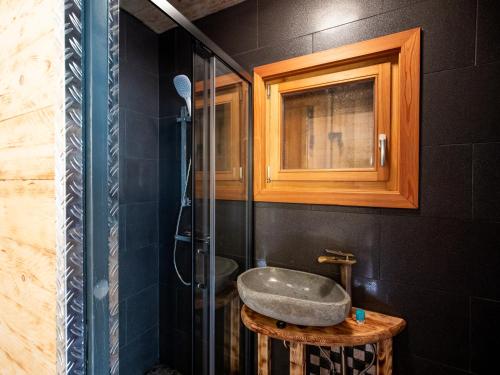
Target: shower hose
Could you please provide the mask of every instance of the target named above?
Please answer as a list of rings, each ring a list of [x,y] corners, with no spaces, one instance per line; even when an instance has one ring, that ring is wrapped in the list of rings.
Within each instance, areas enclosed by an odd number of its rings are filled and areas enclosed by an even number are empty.
[[[186,201],[187,191],[189,181],[191,166],[191,158],[189,161],[187,171],[187,177],[183,189],[180,207],[176,225],[175,237],[173,253],[173,258],[174,268],[177,275],[182,284],[190,287],[191,283],[184,280],[178,269],[176,259],[176,255],[179,231],[180,223],[182,215],[183,208],[187,207]]]

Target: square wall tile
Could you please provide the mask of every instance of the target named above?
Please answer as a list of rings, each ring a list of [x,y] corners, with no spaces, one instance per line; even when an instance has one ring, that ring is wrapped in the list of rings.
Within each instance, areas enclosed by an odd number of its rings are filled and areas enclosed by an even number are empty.
[[[304,1],[300,0],[267,0],[259,2],[258,14],[259,32],[259,46],[265,46],[283,40],[290,39],[355,21],[380,13],[382,9],[382,0],[367,1],[359,0],[333,0],[329,1],[315,0]]]
[[[120,298],[127,298],[141,291],[148,287],[156,285],[158,282],[158,247],[154,245],[139,249],[137,249],[128,251],[120,254]]]
[[[154,327],[144,333],[124,347],[120,348],[120,374],[131,375],[140,375],[144,374],[149,370],[157,363],[159,358],[158,339],[158,328]]]
[[[127,62],[134,64],[136,68],[147,71],[158,76],[158,46],[159,38],[157,34],[136,18],[125,12],[121,12],[120,19],[123,17],[126,28],[129,32],[126,33],[125,38],[126,49],[125,52]]]
[[[367,309],[401,317],[406,320],[407,326],[394,340],[395,355],[413,355],[440,363],[441,365],[453,367],[467,371],[469,363],[468,357],[469,353],[469,297],[465,295],[459,295],[438,290],[424,289],[403,284],[369,279],[356,278],[353,287],[353,305]]]
[[[120,166],[120,186],[123,187],[120,193],[120,203],[133,203],[151,201],[157,201],[158,197],[157,193],[158,189],[158,161],[150,159],[125,159]]]
[[[158,206],[157,202],[146,202],[144,203],[135,203],[125,205],[126,214],[127,216],[125,245],[127,251],[131,251],[140,249],[150,245],[158,245]]]
[[[158,76],[143,70],[137,69],[134,65],[129,62],[120,63],[120,89],[119,96],[120,106],[151,116],[158,116],[158,94],[159,96]]]
[[[475,18],[476,0],[436,0],[432,1],[419,2],[397,10],[322,31],[313,35],[313,51],[318,51],[353,43],[421,26],[423,30],[422,39],[422,66],[421,71],[425,73],[461,67],[472,66],[474,62],[475,42]]]
[[[479,297],[494,299],[500,301],[500,278],[498,274],[500,269],[500,223],[492,223],[476,221],[473,224],[473,232],[470,239],[471,245],[471,271],[472,296]]]
[[[120,149],[120,152],[124,154],[124,157],[131,158],[158,159],[158,118],[145,115],[139,112],[131,111],[127,111],[125,120],[126,126],[124,144],[125,147]]]
[[[208,37],[214,41],[226,52],[231,55],[256,48],[258,47],[257,38],[258,33],[257,30],[257,0],[247,0],[240,3],[203,18],[194,22]]]
[[[500,8],[500,2],[493,0],[478,0],[477,41],[477,63],[482,64],[493,61],[500,61],[500,34],[499,30]]]
[[[471,143],[473,131],[476,125],[474,120],[474,106],[470,104],[475,101],[478,93],[474,89],[474,71],[472,67],[443,71],[424,75],[421,90],[422,113],[421,126],[422,131],[421,144],[426,145],[444,145],[466,143]]]
[[[472,298],[471,303],[471,368],[474,373],[481,374],[493,374],[497,359],[496,354],[496,349],[500,335],[500,301],[495,301]]]
[[[473,151],[473,194],[474,218],[476,219],[500,222],[500,171],[499,167],[500,163],[500,143],[488,143],[486,144],[475,144]]]
[[[128,298],[127,303],[127,336],[129,345],[134,339],[139,337],[150,329],[157,328],[159,309],[158,298],[159,294],[157,285],[154,285],[143,290]]]
[[[423,147],[421,153],[421,174],[420,211],[423,215],[427,216],[468,219],[472,217],[472,147],[469,145],[452,145],[449,146]]]
[[[434,289],[466,294],[470,288],[470,248],[471,224],[460,220],[402,216],[382,216],[381,229],[380,279],[403,283],[424,288]]]
[[[474,74],[473,78],[474,84],[474,98],[469,105],[473,107],[474,111],[474,129],[473,127],[474,142],[500,142],[500,112],[498,109],[498,103],[500,103],[500,76],[498,73],[500,70],[500,62],[477,66],[474,69]]]

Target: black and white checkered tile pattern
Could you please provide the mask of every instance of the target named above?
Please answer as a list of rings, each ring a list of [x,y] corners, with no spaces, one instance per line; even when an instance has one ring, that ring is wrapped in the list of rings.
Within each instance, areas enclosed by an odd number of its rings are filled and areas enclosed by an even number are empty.
[[[323,354],[318,347],[312,346],[307,346],[307,352],[308,360],[306,366],[306,375],[327,375],[340,374],[341,366],[340,347],[323,347]],[[374,355],[372,347],[369,345],[364,346],[348,347],[345,348],[347,360],[348,375],[357,375],[367,367],[372,360]],[[374,365],[365,373],[371,375],[376,375],[376,365]],[[330,369],[331,365],[329,361],[333,362],[334,368],[333,374]],[[330,361],[328,359],[324,354],[329,355]]]

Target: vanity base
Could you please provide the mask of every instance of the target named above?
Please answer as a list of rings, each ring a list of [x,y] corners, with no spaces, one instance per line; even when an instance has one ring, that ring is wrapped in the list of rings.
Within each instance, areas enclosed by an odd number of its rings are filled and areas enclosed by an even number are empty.
[[[241,312],[242,321],[248,329],[258,334],[258,375],[271,375],[271,363],[270,338],[289,342],[290,348],[290,375],[306,375],[306,345],[323,346],[355,346],[376,343],[377,349],[377,356],[376,363],[378,375],[392,375],[392,338],[404,329],[406,323],[403,319],[374,312],[367,311],[365,324],[359,325],[350,316],[341,324],[328,327],[305,327],[288,324],[283,328],[278,328],[276,320],[257,313],[244,305]]]

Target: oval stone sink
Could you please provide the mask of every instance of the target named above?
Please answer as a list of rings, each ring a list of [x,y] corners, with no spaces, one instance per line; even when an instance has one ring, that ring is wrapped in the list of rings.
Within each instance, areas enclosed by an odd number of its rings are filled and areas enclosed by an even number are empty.
[[[326,277],[304,272],[281,268],[271,267],[249,269],[238,277],[237,284],[239,294],[244,303],[253,310],[266,316],[292,324],[308,326],[330,326],[343,322],[350,311],[351,305],[351,299],[342,287],[333,280]]]

